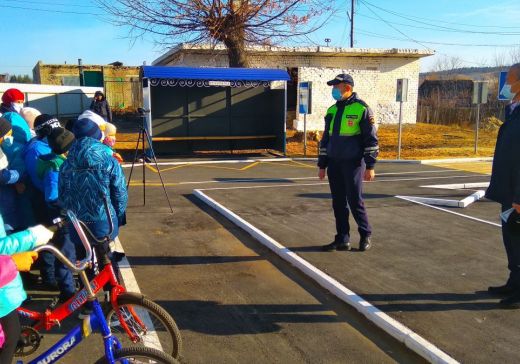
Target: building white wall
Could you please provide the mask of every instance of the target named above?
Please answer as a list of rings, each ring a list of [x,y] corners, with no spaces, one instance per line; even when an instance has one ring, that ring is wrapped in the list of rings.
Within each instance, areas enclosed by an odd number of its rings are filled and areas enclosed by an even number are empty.
[[[355,83],[355,90],[359,95],[374,111],[377,123],[397,123],[399,116],[399,103],[395,102],[396,84],[399,78],[409,78],[408,100],[403,106],[403,123],[415,123],[417,106],[420,59],[416,57],[394,56],[337,56],[286,54],[270,54],[254,53],[249,56],[251,67],[262,68],[299,68],[298,81],[312,81],[313,95],[312,114],[307,115],[307,130],[323,130],[323,117],[328,107],[332,105],[334,101],[331,96],[331,88],[325,83],[340,73],[348,73],[353,76]],[[227,55],[215,54],[183,52],[175,56],[169,65],[197,67],[228,67]],[[295,123],[298,130],[303,130],[303,115],[299,115]]]

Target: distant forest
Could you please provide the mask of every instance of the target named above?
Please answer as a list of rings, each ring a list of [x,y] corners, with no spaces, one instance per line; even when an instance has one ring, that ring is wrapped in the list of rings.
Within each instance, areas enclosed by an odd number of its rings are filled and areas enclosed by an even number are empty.
[[[461,76],[466,76],[471,79],[476,78],[480,78],[486,74],[494,74],[498,73],[502,71],[507,71],[510,66],[504,66],[500,67],[465,67],[433,72],[428,72],[420,73],[421,80],[432,76],[436,76],[444,78],[447,76],[452,76],[456,75]]]

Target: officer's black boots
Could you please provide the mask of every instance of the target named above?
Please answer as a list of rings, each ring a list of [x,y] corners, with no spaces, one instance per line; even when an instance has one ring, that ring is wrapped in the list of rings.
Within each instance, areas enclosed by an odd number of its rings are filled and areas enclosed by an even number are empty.
[[[371,239],[368,235],[368,237],[361,237],[359,245],[359,251],[365,251],[370,249],[372,244],[371,243]]]
[[[325,251],[331,251],[336,250],[343,251],[347,251],[351,250],[351,247],[349,242],[339,242],[335,241],[322,247],[322,250]]]
[[[349,251],[351,250],[351,246],[349,242],[339,242],[335,241],[322,247],[323,252],[324,251],[332,251],[336,250],[341,251]],[[370,249],[372,245],[370,237],[361,237],[359,245],[359,251],[365,251]]]

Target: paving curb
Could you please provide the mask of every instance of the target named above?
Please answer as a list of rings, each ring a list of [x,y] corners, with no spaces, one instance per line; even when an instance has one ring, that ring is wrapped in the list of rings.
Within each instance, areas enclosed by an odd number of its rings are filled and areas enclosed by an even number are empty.
[[[408,328],[389,316],[337,281],[273,239],[269,236],[240,217],[199,190],[194,190],[194,195],[248,233],[257,240],[282,258],[290,263],[337,297],[355,308],[377,326],[399,341],[403,343],[409,348],[428,361],[435,364],[446,363],[454,364],[458,362],[435,346]]]

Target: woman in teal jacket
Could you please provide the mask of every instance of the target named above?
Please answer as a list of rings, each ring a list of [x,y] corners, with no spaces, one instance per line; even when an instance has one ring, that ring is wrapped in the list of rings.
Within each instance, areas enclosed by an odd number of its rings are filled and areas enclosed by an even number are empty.
[[[31,132],[27,123],[17,112],[7,112],[2,116],[11,123],[12,129],[12,135],[4,138],[1,147],[9,162],[9,170],[17,171],[20,177],[18,181],[11,188],[16,190],[15,197],[16,206],[11,209],[11,215],[16,215],[14,229],[19,230],[35,224],[31,202],[31,194],[30,189],[27,189],[28,179],[26,172],[26,166],[24,158],[25,149],[32,137]],[[9,220],[6,215],[6,220]],[[2,211],[6,211],[4,208]]]
[[[25,163],[23,153],[25,147],[32,138],[30,129],[27,123],[18,113],[12,112],[8,112],[2,116],[11,123],[12,129],[12,136],[6,137],[2,143],[2,148],[8,159],[9,163],[9,169],[18,171],[21,177],[25,172]]]

